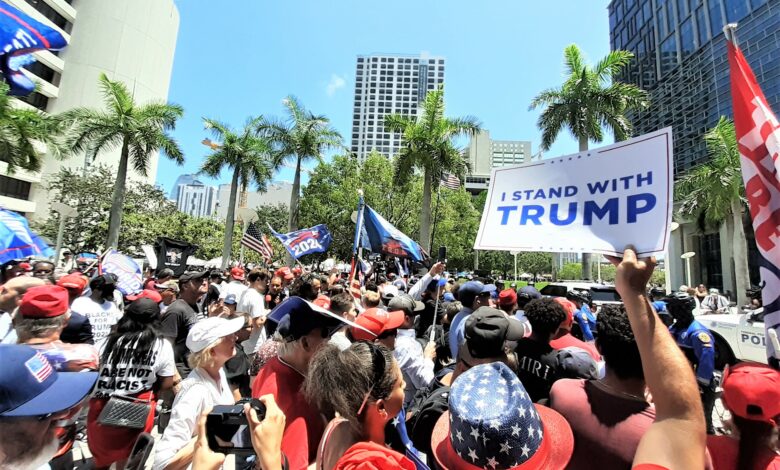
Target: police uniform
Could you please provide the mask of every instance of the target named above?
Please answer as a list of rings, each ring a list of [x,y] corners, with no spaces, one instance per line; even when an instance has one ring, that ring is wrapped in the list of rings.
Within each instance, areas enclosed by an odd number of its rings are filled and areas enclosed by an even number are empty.
[[[713,337],[710,331],[695,319],[687,328],[670,327],[670,331],[678,345],[686,355],[687,359],[694,365],[697,382],[701,391],[708,433],[713,434],[714,430],[712,423],[712,414],[715,398],[715,385],[713,380],[715,355]]]

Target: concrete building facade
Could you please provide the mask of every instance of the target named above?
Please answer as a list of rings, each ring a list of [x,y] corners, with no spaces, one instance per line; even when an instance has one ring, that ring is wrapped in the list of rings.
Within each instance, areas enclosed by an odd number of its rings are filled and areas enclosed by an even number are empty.
[[[629,50],[635,54],[635,59],[622,76],[622,80],[636,84],[649,92],[651,101],[650,109],[629,116],[638,135],[668,126],[674,129],[675,177],[708,160],[703,134],[715,125],[721,116],[733,117],[726,43],[722,29],[726,23],[738,23],[737,35],[740,45],[760,84],[771,108],[780,111],[780,0],[613,0],[608,7],[609,15],[611,48]],[[672,234],[668,260],[672,287],[686,283],[685,265],[679,256],[687,252],[697,253],[691,260],[691,277],[694,284],[702,283],[733,293],[736,287],[732,249],[733,227],[728,223],[716,229],[701,231],[692,220],[679,226]],[[750,222],[746,216],[745,227],[747,233],[752,283],[758,283],[757,254]]]
[[[436,89],[444,83],[445,61],[443,57],[425,55],[374,54],[357,56],[353,116],[353,122],[351,134],[351,150],[361,162],[372,151],[377,151],[389,157],[396,155],[402,146],[400,136],[384,128],[385,115],[398,114],[415,118],[418,114],[418,108],[429,91]]]
[[[54,53],[47,51],[34,53],[38,62],[26,68],[29,75],[40,84],[40,92],[36,92],[18,102],[18,106],[29,106],[54,114],[78,107],[103,108],[103,99],[98,83],[99,74],[104,73],[111,79],[123,81],[132,92],[136,102],[166,101],[172,68],[179,23],[179,14],[173,0],[33,0],[8,0],[8,2],[31,16],[56,28],[63,33],[69,44],[64,50]],[[0,168],[0,205],[32,217],[45,218],[48,214],[49,195],[43,188],[47,177],[58,172],[61,167],[84,168],[98,163],[114,168],[118,166],[119,149],[109,152],[103,152],[93,161],[83,155],[74,155],[62,162],[46,156],[41,173],[31,174],[20,172],[9,176],[4,168]],[[153,155],[146,176],[129,169],[129,179],[153,184],[156,176],[158,155]]]
[[[245,205],[242,206],[241,193],[238,194],[236,200],[236,209],[242,207],[255,208],[264,205],[273,205],[282,204],[289,206],[292,189],[292,184],[288,182],[275,182],[269,183],[265,192],[247,191]],[[227,209],[229,205],[230,184],[220,184],[217,190],[217,206],[215,211],[217,219],[225,221],[227,217]],[[285,229],[283,227],[273,227],[277,230]]]
[[[471,170],[466,177],[465,188],[473,194],[488,189],[492,169],[502,167],[520,165],[532,160],[531,141],[493,140],[488,130],[483,130],[471,138],[467,151],[467,157]]]
[[[176,204],[178,210],[194,217],[211,217],[216,216],[217,198],[217,190],[215,187],[206,185],[197,180],[188,184],[177,185]]]

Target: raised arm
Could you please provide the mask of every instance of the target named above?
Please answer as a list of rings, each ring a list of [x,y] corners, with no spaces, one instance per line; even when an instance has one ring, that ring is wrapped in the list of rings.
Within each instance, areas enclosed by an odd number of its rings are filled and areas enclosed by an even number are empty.
[[[670,469],[704,469],[706,434],[704,416],[698,389],[691,366],[655,312],[646,296],[647,284],[655,266],[655,258],[637,259],[635,251],[627,247],[621,260],[615,257],[607,257],[617,266],[616,287],[624,302],[641,357],[646,382],[652,394],[656,409],[656,419],[640,441],[634,460],[634,465],[645,464],[654,464]]]

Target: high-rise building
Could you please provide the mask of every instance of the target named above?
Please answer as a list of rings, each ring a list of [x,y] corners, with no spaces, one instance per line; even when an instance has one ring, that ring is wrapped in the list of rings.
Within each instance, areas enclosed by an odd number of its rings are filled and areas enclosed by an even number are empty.
[[[175,198],[177,209],[180,211],[195,217],[209,217],[216,216],[217,200],[217,190],[215,187],[206,185],[196,180],[187,184],[181,184],[176,187],[177,193]]]
[[[169,195],[169,199],[175,202],[177,201],[179,193],[179,187],[184,185],[188,185],[192,184],[196,182],[200,184],[197,178],[197,174],[181,174],[177,179],[172,187]]]
[[[488,188],[492,169],[507,166],[520,165],[532,160],[530,141],[491,140],[489,131],[483,130],[471,138],[467,151],[467,157],[470,167],[470,172],[466,177],[465,188],[472,193],[477,193]]]
[[[179,23],[179,14],[173,0],[77,0],[5,0],[22,11],[62,32],[69,44],[64,50],[57,52],[41,51],[34,54],[37,62],[25,68],[28,74],[40,84],[39,91],[17,101],[17,105],[33,107],[54,114],[78,107],[103,108],[103,97],[98,84],[99,73],[105,73],[111,79],[124,81],[133,94],[136,102],[167,100]],[[32,217],[40,218],[48,215],[49,196],[43,186],[48,176],[58,172],[61,167],[84,168],[97,163],[117,168],[120,149],[111,151],[101,152],[94,161],[82,155],[74,155],[62,162],[46,155],[40,174],[18,171],[12,175],[8,174],[5,164],[0,164],[0,205]],[[156,176],[158,155],[151,157],[148,174],[142,175],[130,168],[128,175],[130,179],[153,184]]]
[[[353,118],[351,137],[351,150],[361,162],[373,149],[391,158],[399,152],[401,144],[401,136],[384,128],[385,115],[396,114],[414,117],[418,116],[418,108],[429,91],[436,89],[444,83],[445,58],[426,55],[375,54],[357,56]]]
[[[276,182],[268,184],[265,192],[249,191],[246,192],[246,198],[244,207],[255,208],[264,205],[275,205],[282,204],[289,206],[292,189],[292,184],[288,182]],[[227,209],[229,205],[230,184],[220,184],[218,189],[216,215],[219,220],[226,220],[227,216]],[[241,202],[241,192],[239,191],[236,200],[236,208],[242,207]],[[274,227],[274,229],[284,231],[287,227]]]
[[[625,81],[636,84],[649,92],[651,103],[650,109],[629,115],[638,135],[669,126],[673,127],[675,170],[676,177],[708,159],[703,134],[715,125],[721,116],[733,117],[726,42],[722,29],[726,23],[738,23],[737,35],[740,45],[760,84],[771,108],[780,111],[780,0],[613,0],[608,7],[611,48],[632,51],[636,56],[621,78]],[[685,273],[680,254],[691,251],[697,254],[691,259],[692,281],[734,292],[735,286],[730,228],[725,224],[721,228],[701,233],[691,220],[673,232],[668,259],[672,285],[677,286],[685,282]],[[755,245],[749,221],[746,227],[752,269],[757,267]]]

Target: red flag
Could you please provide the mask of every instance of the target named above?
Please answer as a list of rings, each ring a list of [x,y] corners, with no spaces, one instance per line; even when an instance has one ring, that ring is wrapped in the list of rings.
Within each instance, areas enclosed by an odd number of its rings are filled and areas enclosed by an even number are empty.
[[[767,336],[768,356],[780,359],[780,351],[773,339],[780,330],[780,160],[780,124],[770,108],[747,61],[738,46],[729,41],[728,45],[734,118],[744,184],[755,235],[756,244],[762,257],[760,268],[761,277],[765,284],[762,294],[764,307],[766,314],[764,319]]]

